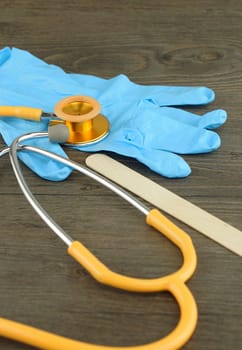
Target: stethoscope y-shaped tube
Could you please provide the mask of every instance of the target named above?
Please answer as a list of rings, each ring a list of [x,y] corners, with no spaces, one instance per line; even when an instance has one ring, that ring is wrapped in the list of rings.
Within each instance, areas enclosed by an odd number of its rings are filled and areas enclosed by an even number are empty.
[[[81,342],[53,334],[15,322],[0,318],[0,335],[34,346],[41,349],[52,350],[122,350],[126,349],[133,350],[173,350],[178,349],[186,343],[191,336],[195,328],[197,320],[197,307],[194,298],[185,283],[192,275],[196,267],[196,254],[190,237],[155,209],[150,210],[134,197],[118,186],[100,175],[80,164],[48,151],[28,145],[21,145],[21,142],[34,137],[45,137],[48,133],[32,133],[21,136],[15,140],[9,149],[10,160],[16,177],[20,187],[26,198],[37,213],[46,223],[68,246],[68,253],[82,265],[97,281],[110,286],[134,292],[152,292],[167,291],[171,293],[177,301],[180,308],[180,319],[176,327],[172,332],[162,339],[146,345],[127,347],[113,347],[90,344]],[[41,206],[30,190],[23,176],[18,159],[17,154],[18,150],[26,150],[44,155],[62,163],[92,178],[110,189],[125,199],[146,215],[146,222],[164,235],[176,245],[181,250],[183,257],[183,264],[177,271],[165,277],[149,279],[142,279],[125,276],[114,272],[107,267],[88,250],[82,243],[75,241],[59,226],[55,222]]]

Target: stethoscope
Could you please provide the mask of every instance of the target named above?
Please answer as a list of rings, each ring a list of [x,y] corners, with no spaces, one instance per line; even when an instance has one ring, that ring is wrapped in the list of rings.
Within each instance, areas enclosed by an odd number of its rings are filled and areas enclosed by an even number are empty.
[[[100,113],[101,109],[101,106],[97,100],[88,96],[70,96],[63,99],[56,104],[54,109],[54,113],[48,113],[39,108],[35,108],[20,106],[0,106],[0,116],[16,117],[18,118],[35,121],[41,121],[41,119],[48,118],[50,119],[48,131],[48,136],[51,141],[73,145],[86,145],[100,141],[108,135],[109,131],[109,122],[107,118]]]
[[[0,157],[9,154],[12,167],[19,185],[26,199],[41,218],[68,247],[68,253],[79,263],[99,282],[109,286],[133,292],[155,292],[168,291],[175,297],[180,309],[180,318],[174,330],[162,339],[149,344],[127,347],[112,347],[81,342],[57,335],[16,322],[0,318],[0,335],[41,349],[50,350],[122,350],[126,349],[135,350],[173,350],[181,348],[190,338],[195,329],[197,321],[197,307],[193,296],[185,282],[191,277],[195,270],[197,262],[196,253],[190,237],[156,209],[150,209],[134,196],[109,180],[87,167],[76,162],[46,150],[22,143],[35,138],[49,137],[48,132],[37,132],[22,135],[14,140],[11,146],[0,152]],[[183,264],[177,271],[164,277],[148,279],[143,279],[126,276],[112,271],[97,258],[80,242],[75,240],[60,227],[39,203],[29,188],[23,176],[17,154],[23,151],[33,152],[52,159],[65,165],[93,179],[111,190],[142,212],[146,217],[146,223],[161,233],[176,245],[181,251],[183,258]],[[104,134],[99,133],[99,139],[103,138]],[[87,142],[93,142],[90,138]],[[70,137],[66,142],[70,142]]]

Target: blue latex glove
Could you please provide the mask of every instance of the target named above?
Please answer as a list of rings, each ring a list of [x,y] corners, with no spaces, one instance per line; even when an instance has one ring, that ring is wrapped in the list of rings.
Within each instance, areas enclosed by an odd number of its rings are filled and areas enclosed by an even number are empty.
[[[95,88],[101,92],[96,96],[103,105],[103,114],[112,122],[112,135],[99,143],[83,147],[79,146],[75,148],[92,152],[102,150],[113,151],[128,156],[132,156],[148,166],[153,170],[167,177],[181,177],[189,175],[191,169],[186,162],[174,153],[190,154],[211,152],[220,146],[220,139],[217,134],[208,130],[217,128],[225,122],[227,116],[225,110],[216,110],[205,114],[201,117],[173,107],[165,107],[163,106],[194,105],[205,104],[214,100],[214,92],[208,88],[148,86],[136,85],[123,75],[107,80],[93,76],[78,74],[71,74],[72,78],[77,81],[85,88]]]
[[[214,92],[208,88],[141,86],[130,82],[128,78],[123,75],[107,80],[91,76],[75,74],[67,74],[57,66],[49,65],[28,53],[22,50],[6,48],[0,51],[0,73],[1,77],[0,88],[9,89],[9,99],[0,97],[0,104],[18,104],[43,108],[46,111],[52,111],[55,105],[61,98],[71,95],[79,94],[92,96],[98,99],[102,106],[102,113],[110,120],[111,130],[110,135],[100,142],[92,145],[76,148],[91,152],[103,150],[112,151],[135,158],[148,166],[155,171],[165,176],[172,177],[181,177],[186,176],[191,172],[187,163],[175,153],[189,154],[194,153],[209,152],[220,147],[220,138],[216,133],[208,130],[219,126],[226,121],[226,113],[222,110],[215,110],[201,117],[185,111],[166,106],[173,105],[197,105],[211,102],[214,98]],[[30,122],[13,119],[17,130],[21,123],[32,123]],[[6,128],[0,125],[0,130],[5,139]],[[39,162],[34,170],[39,173],[41,165]],[[32,162],[36,165],[35,156],[31,156]],[[13,99],[15,93],[20,98]]]

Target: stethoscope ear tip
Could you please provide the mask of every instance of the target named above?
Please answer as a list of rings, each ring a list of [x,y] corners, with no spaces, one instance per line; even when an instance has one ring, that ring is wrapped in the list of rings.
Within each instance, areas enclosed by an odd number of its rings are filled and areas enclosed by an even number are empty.
[[[62,124],[49,125],[48,130],[48,136],[50,141],[52,142],[61,143],[65,143],[70,138],[70,134],[69,129],[66,125],[61,123]]]

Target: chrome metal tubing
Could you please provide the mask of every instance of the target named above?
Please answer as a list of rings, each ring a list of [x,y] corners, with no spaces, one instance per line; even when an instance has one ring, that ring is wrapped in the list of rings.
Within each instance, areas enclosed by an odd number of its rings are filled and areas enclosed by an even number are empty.
[[[17,151],[29,151],[43,155],[63,164],[91,178],[109,189],[124,199],[144,214],[146,215],[149,213],[150,209],[128,192],[108,179],[83,165],[54,153],[40,148],[29,145],[21,144],[21,142],[35,138],[48,137],[48,132],[38,132],[36,133],[31,133],[23,135],[15,139],[10,147],[6,151],[4,154],[9,150],[10,159],[16,178],[21,189],[26,198],[35,211],[42,219],[68,246],[72,244],[73,240],[49,215],[40,204],[35,197],[29,188],[23,176],[19,161],[17,155]]]
[[[6,148],[0,151],[0,158],[8,154],[10,149],[9,147]]]

